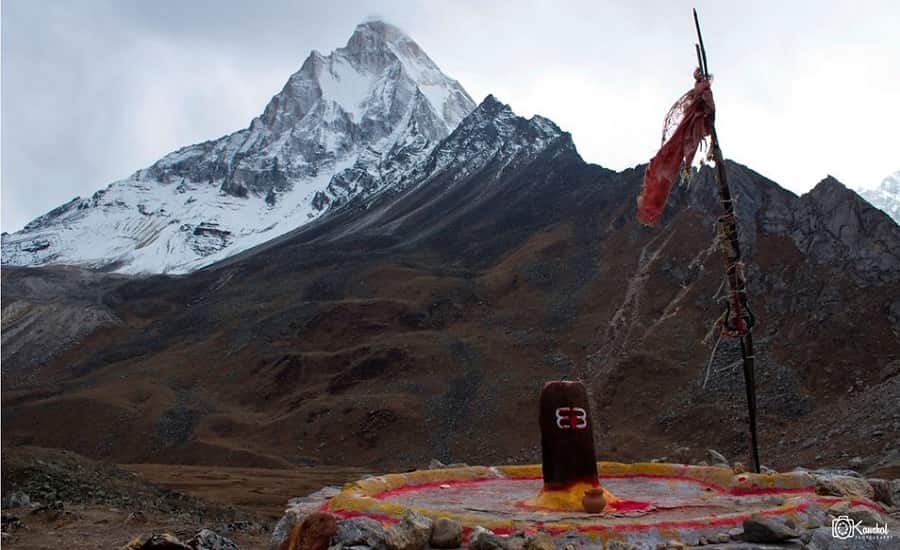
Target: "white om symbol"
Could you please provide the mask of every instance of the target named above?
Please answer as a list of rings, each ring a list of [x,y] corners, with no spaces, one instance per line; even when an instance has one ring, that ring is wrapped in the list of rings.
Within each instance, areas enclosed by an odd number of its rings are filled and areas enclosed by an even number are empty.
[[[559,429],[584,429],[588,426],[586,409],[578,407],[560,407],[555,410],[556,418],[556,424]]]

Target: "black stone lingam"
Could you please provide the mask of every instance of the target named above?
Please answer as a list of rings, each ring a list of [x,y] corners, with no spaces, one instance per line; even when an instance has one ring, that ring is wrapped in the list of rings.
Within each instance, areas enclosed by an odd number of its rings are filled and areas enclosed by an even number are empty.
[[[540,421],[542,452],[542,469],[545,488],[556,490],[566,488],[577,482],[597,483],[597,472],[596,457],[593,436],[593,425],[588,395],[584,385],[577,381],[550,381],[545,384],[540,397]]]

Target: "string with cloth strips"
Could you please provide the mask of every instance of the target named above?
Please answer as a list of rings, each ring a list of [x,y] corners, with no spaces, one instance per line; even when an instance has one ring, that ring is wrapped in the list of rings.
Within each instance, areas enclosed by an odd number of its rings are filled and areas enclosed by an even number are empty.
[[[700,66],[694,71],[695,86],[679,98],[669,110],[665,118],[661,148],[651,161],[645,172],[641,193],[638,199],[637,219],[645,225],[656,225],[673,187],[679,179],[686,182],[690,179],[692,162],[698,151],[703,149],[706,141],[714,133],[715,105],[711,85],[711,77]],[[737,220],[733,210],[733,200],[730,194],[722,200],[727,212],[717,222],[717,238],[725,259],[726,275],[732,295],[722,316],[717,320],[716,325],[724,336],[740,337],[755,325],[755,318],[748,304],[744,274],[744,268],[737,243]],[[714,140],[707,148],[706,160],[716,163],[718,143]]]

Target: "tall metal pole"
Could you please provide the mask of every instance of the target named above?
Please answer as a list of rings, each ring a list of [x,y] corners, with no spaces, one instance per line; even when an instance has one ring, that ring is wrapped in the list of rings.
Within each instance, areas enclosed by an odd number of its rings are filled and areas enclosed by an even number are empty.
[[[731,193],[727,181],[726,167],[713,120],[710,122],[711,138],[711,148],[716,168],[716,176],[725,213],[719,220],[721,238],[725,239],[722,245],[727,270],[726,275],[731,293],[730,314],[733,322],[729,328],[739,337],[743,362],[743,369],[749,417],[750,441],[753,471],[760,472],[756,416],[755,370],[752,331],[755,320],[748,306],[746,283],[742,268],[737,222]],[[706,51],[704,46],[697,13],[695,8],[693,13],[698,39],[697,49],[699,69],[704,79],[709,79]]]

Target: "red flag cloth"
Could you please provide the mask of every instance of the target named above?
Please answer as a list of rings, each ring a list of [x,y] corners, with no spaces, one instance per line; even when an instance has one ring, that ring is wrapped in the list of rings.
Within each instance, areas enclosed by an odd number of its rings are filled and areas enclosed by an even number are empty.
[[[661,148],[653,158],[645,172],[642,190],[638,200],[637,218],[642,223],[648,225],[656,225],[678,175],[679,169],[683,162],[689,167],[702,140],[711,133],[715,108],[709,79],[698,78],[694,87],[682,96],[672,107],[666,117]]]

